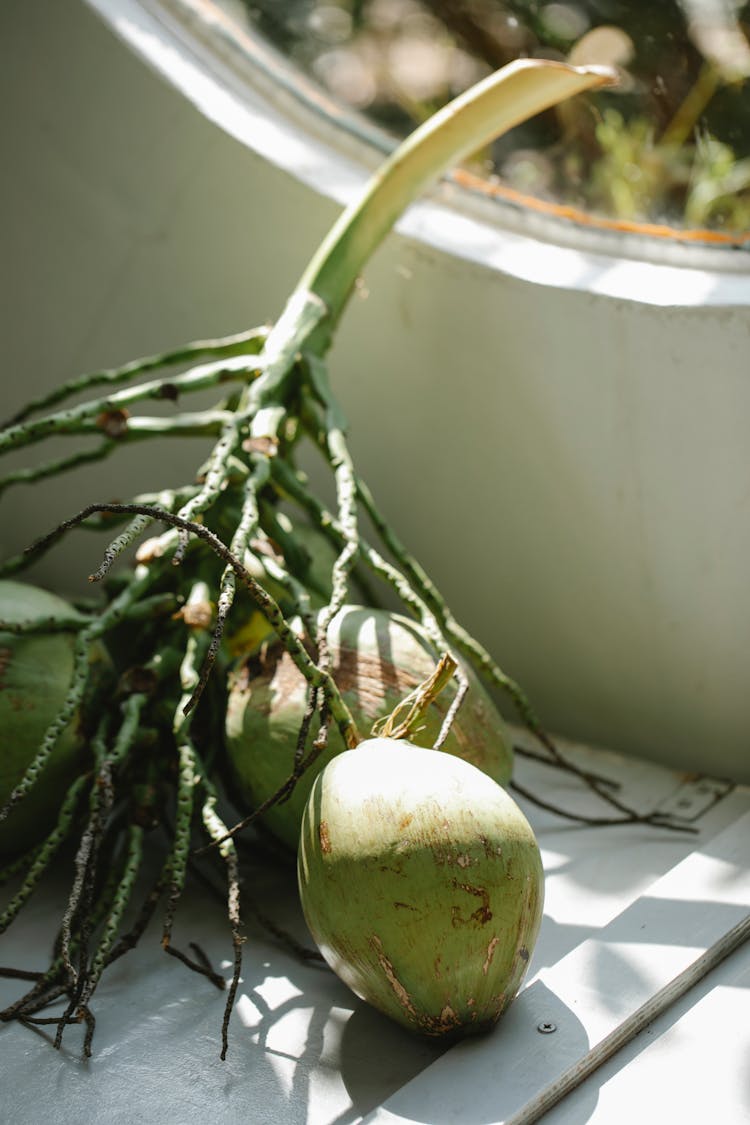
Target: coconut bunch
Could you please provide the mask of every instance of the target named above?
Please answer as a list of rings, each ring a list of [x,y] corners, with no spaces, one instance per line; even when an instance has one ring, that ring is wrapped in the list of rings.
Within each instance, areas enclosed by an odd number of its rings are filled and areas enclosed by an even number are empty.
[[[441,170],[528,116],[611,78],[599,70],[526,60],[512,64],[455,101],[405,141],[324,240],[276,324],[81,376],[26,406],[0,432],[0,454],[28,449],[53,437],[71,437],[74,452],[7,473],[0,486],[33,485],[138,441],[199,434],[215,439],[210,456],[183,488],[161,489],[71,513],[25,552],[0,565],[0,651],[6,675],[0,694],[0,716],[6,725],[0,770],[0,880],[10,887],[0,932],[14,921],[62,845],[74,849],[74,877],[48,965],[0,1018],[53,1025],[57,1047],[70,1023],[85,1023],[84,1052],[90,1054],[94,1023],[91,1000],[105,967],[136,944],[161,904],[161,946],[222,989],[227,984],[198,950],[188,954],[172,943],[173,918],[197,849],[208,847],[225,872],[226,906],[235,957],[222,1026],[222,1058],[240,970],[242,945],[237,832],[255,821],[293,854],[303,833],[299,881],[311,930],[333,967],[369,1000],[390,993],[402,998],[398,1018],[429,1035],[478,1029],[497,1018],[517,989],[536,933],[541,906],[541,868],[532,832],[505,792],[513,769],[510,741],[486,689],[505,691],[549,762],[563,762],[519,688],[456,620],[439,591],[380,512],[352,459],[343,417],[329,384],[324,358],[359,271],[404,208]],[[416,913],[439,899],[443,926],[477,938],[447,951],[439,986],[423,999],[414,964],[400,968],[397,933],[409,945],[418,931],[368,919],[366,907],[380,896],[361,894],[360,933],[369,934],[372,987],[350,967],[324,910],[344,869],[364,886],[400,847]],[[104,533],[107,545],[86,567],[102,594],[98,603],[77,608],[17,580],[24,570],[68,533],[82,527]],[[333,479],[335,503],[329,511],[297,464],[304,445],[316,448]],[[193,413],[176,408],[177,399],[209,387],[217,391],[216,405]],[[664,821],[632,812],[598,779],[586,778],[623,820]],[[369,809],[379,825],[353,849],[352,827]],[[220,779],[244,818],[234,825],[221,813]],[[174,414],[156,418],[135,411],[150,400],[175,402]],[[494,963],[491,994],[477,990],[488,964]],[[447,940],[438,923],[425,929],[427,944]],[[467,984],[458,969],[465,959],[475,974]],[[135,546],[135,564],[122,566],[122,554]],[[93,435],[97,444],[79,448],[74,439]],[[92,396],[81,404],[64,405],[84,391]],[[372,543],[362,531],[363,515],[374,532]]]

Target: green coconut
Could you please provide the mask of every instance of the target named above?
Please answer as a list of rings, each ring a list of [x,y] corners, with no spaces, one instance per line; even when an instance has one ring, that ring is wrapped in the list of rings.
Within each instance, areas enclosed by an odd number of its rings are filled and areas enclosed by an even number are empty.
[[[415,747],[408,742],[377,738],[335,758],[316,779],[304,813],[298,860],[299,889],[306,922],[323,956],[340,978],[361,998],[410,1029],[432,1037],[456,1037],[488,1029],[496,1022],[519,990],[539,931],[543,901],[543,872],[538,846],[527,820],[507,792],[474,766],[453,756]]]
[[[307,682],[280,644],[253,652],[238,663],[230,676],[225,731],[233,794],[240,806],[252,810],[278,791],[292,772],[299,731],[307,700]],[[332,674],[362,734],[369,734],[374,723],[388,715],[398,703],[433,672],[438,654],[422,628],[411,619],[382,610],[347,605],[334,617],[328,629]],[[442,749],[464,759],[505,785],[512,774],[513,756],[506,728],[492,701],[471,671],[465,670],[471,685]],[[337,728],[331,726],[327,749],[300,778],[289,800],[270,808],[262,817],[263,824],[290,849],[296,852],[303,810],[315,777],[332,758],[347,749]],[[439,695],[424,717],[422,728],[410,737],[417,745],[432,747],[457,689],[453,683]]]
[[[75,637],[72,633],[21,635],[0,631],[0,808],[5,804],[34,757],[49,726],[57,716],[72,681]],[[0,825],[0,856],[9,856],[27,850],[45,836],[54,825],[61,802],[69,785],[82,767],[86,754],[86,738],[79,709],[59,739],[36,785]],[[0,581],[0,621],[15,624],[45,616],[52,620],[73,614],[70,605],[58,596],[32,585],[11,581]],[[92,646],[90,659],[100,673],[109,666],[106,654],[100,645]]]

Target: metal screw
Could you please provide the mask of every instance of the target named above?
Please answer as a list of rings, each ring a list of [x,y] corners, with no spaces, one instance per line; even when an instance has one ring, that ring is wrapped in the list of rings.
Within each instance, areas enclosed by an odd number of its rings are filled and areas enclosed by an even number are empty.
[[[546,1034],[551,1034],[557,1030],[556,1024],[550,1021],[543,1021],[538,1024],[537,1029],[539,1033]]]

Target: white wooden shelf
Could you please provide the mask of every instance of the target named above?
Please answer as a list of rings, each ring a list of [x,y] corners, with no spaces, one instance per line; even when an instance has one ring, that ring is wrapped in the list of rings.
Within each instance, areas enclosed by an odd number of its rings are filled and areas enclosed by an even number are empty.
[[[222,999],[216,991],[160,952],[158,927],[147,934],[139,948],[112,967],[94,999],[97,1022],[94,1059],[80,1061],[81,1034],[71,1027],[58,1054],[45,1036],[12,1024],[0,1029],[0,1067],[5,1119],[20,1125],[77,1121],[171,1125],[203,1118],[219,1123],[341,1125],[359,1122],[482,1125],[526,1120],[524,1107],[750,911],[750,790],[695,780],[649,763],[563,744],[577,762],[621,782],[621,797],[642,811],[693,801],[698,835],[680,835],[643,826],[583,827],[524,803],[541,844],[546,870],[546,915],[525,987],[495,1031],[447,1050],[413,1037],[361,1003],[327,970],[300,962],[249,920],[243,979],[232,1020],[229,1057],[224,1064],[218,1058]],[[744,945],[543,1118],[554,1125],[649,1120],[666,1111],[683,1125],[705,1120],[707,1107],[715,1107],[714,1119],[733,1124],[749,1120],[747,990],[750,979],[748,947]],[[0,941],[0,963],[39,969],[46,961],[49,940],[64,899],[64,883],[51,884]],[[222,908],[198,886],[180,906],[176,936],[183,945],[196,939],[227,972],[230,944]],[[245,890],[261,896],[267,914],[309,944],[297,906],[293,871],[267,864],[248,872]],[[525,787],[569,809],[601,814],[604,807],[571,776],[520,757],[516,776]],[[645,1082],[656,1072],[665,1076],[653,1103],[647,1103]],[[17,984],[1,981],[0,998],[15,996]],[[555,1022],[555,1033],[540,1034],[537,1024]]]

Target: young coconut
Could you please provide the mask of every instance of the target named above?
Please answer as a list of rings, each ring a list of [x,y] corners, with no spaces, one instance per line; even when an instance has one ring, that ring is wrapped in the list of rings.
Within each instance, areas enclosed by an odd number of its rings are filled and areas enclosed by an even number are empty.
[[[18,625],[43,618],[49,618],[50,632],[18,634],[0,630],[0,807],[4,806],[35,756],[50,724],[57,718],[73,678],[75,632],[54,631],[56,623],[77,616],[71,606],[60,597],[30,584],[4,580],[0,584],[0,621],[8,625]],[[22,853],[43,838],[54,824],[65,791],[81,768],[86,752],[86,738],[83,728],[83,709],[79,708],[59,737],[38,783],[0,825],[0,857]],[[105,650],[97,644],[91,648],[90,659],[104,670],[110,665]]]
[[[255,651],[237,665],[230,679],[225,731],[229,763],[233,778],[232,793],[241,805],[252,810],[276,793],[292,773],[298,736],[307,701],[307,683],[282,645]],[[350,605],[343,608],[332,620],[327,631],[332,675],[360,730],[367,732],[434,671],[438,655],[420,624],[396,613]],[[501,784],[509,782],[513,764],[512,749],[503,721],[477,678],[465,668],[471,685],[442,749],[470,762]],[[316,776],[334,756],[346,750],[341,734],[332,723],[326,749],[300,777],[289,799],[268,809],[260,820],[291,851],[296,852],[304,807]],[[433,746],[456,691],[454,683],[442,692],[424,715],[421,728],[410,736],[417,746]],[[316,718],[310,737],[318,730]]]
[[[357,995],[408,1028],[432,1037],[456,1037],[490,1028],[516,995],[528,965],[541,921],[543,898],[543,869],[533,831],[513,799],[489,777],[465,761],[396,740],[376,738],[336,757],[316,779],[304,813],[298,861],[298,878],[302,905],[309,929],[329,965]]]

